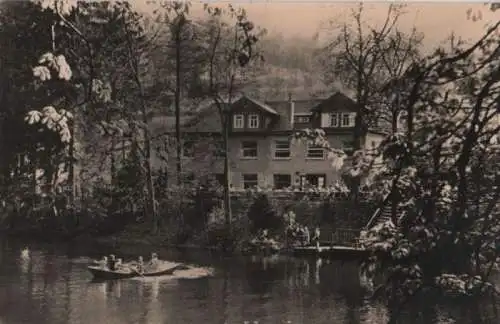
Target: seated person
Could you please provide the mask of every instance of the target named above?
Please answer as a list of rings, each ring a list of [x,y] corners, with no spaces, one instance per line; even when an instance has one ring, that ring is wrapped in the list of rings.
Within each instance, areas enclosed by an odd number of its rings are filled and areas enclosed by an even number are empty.
[[[97,262],[99,267],[103,269],[106,269],[108,266],[108,260],[107,256],[103,256],[103,258],[99,261]]]
[[[159,261],[157,253],[152,253],[151,260],[148,262],[147,266],[148,270],[153,271],[157,269],[159,265]]]
[[[142,274],[144,271],[144,263],[143,258],[144,257],[140,256],[138,258],[137,266],[136,268],[138,273]]]
[[[111,254],[113,255],[110,255],[110,257],[108,261],[108,266],[109,270],[114,271],[116,270],[116,263],[117,261],[115,255]]]
[[[121,269],[122,271],[124,267],[123,266],[122,259],[120,258],[118,258],[115,264],[115,270],[120,271]]]

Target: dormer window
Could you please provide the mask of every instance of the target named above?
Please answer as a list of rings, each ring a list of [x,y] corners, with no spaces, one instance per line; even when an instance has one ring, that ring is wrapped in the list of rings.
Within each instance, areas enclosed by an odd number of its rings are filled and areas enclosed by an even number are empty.
[[[240,114],[235,114],[233,117],[233,128],[237,129],[241,129],[244,128],[244,115]]]
[[[339,114],[337,113],[331,113],[329,117],[330,117],[330,127],[338,127],[339,125]]]
[[[254,129],[259,128],[259,115],[257,114],[250,114],[248,117],[248,128]]]
[[[336,113],[323,113],[321,119],[321,123],[322,127],[331,128],[335,128],[340,127],[344,128],[355,127],[355,119],[356,113],[352,112],[348,112],[342,113],[334,112]]]
[[[344,127],[354,127],[355,125],[355,113],[342,113],[341,116],[341,126]]]

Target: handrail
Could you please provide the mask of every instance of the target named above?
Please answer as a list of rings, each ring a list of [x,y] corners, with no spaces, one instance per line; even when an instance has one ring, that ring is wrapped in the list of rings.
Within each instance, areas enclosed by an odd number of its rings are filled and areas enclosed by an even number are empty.
[[[378,218],[379,214],[381,214],[382,210],[385,206],[384,206],[376,209],[376,210],[372,216],[364,227],[365,229],[369,229],[376,218]]]
[[[375,220],[376,219],[377,219],[382,212],[385,207],[386,207],[386,203],[389,198],[391,195],[391,193],[388,193],[384,198],[382,201],[381,205],[376,210],[365,226],[364,228],[367,229],[369,229],[372,225]]]

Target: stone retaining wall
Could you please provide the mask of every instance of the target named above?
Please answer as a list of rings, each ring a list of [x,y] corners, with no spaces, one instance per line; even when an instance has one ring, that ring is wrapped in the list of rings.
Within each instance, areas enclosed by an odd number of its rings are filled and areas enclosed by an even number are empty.
[[[301,193],[290,192],[284,193],[266,192],[269,201],[278,215],[282,215],[289,211],[293,211],[296,215],[296,221],[307,226],[311,229],[320,225],[322,240],[330,240],[332,235],[336,229],[352,229],[357,230],[362,228],[368,221],[375,209],[372,204],[366,202],[362,202],[357,206],[353,206],[353,202],[349,200],[344,196],[330,197],[321,196],[316,193]],[[255,200],[255,194],[242,193],[232,195],[232,209],[234,217],[248,217],[248,212]]]

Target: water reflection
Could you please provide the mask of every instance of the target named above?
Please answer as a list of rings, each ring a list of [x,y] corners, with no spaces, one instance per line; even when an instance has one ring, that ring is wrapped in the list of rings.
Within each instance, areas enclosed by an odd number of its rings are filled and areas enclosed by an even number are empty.
[[[205,263],[213,266],[179,271],[175,275],[155,278],[138,278],[129,280],[93,282],[86,268],[88,258],[77,256],[71,259],[66,256],[67,252],[54,247],[13,247],[2,243],[0,273],[0,323],[129,323],[260,323],[342,323],[365,324],[386,323],[391,316],[383,304],[370,299],[363,276],[356,263],[332,261],[317,258],[301,259],[274,256],[270,257],[235,258],[223,259],[213,258]],[[448,305],[444,306],[433,300],[419,300],[411,305],[403,312],[400,323],[415,323],[436,324],[456,322],[466,324],[479,323],[478,318],[497,308],[486,310],[486,306],[474,311],[464,306]],[[190,257],[189,262],[196,263],[196,257]],[[176,256],[182,263],[181,256]]]
[[[31,262],[30,264],[31,257],[29,248],[25,248],[20,251],[19,262],[21,270],[21,272],[25,274],[29,273]]]
[[[323,261],[321,258],[319,258],[316,260],[315,269],[315,284],[318,285],[320,284],[320,271]]]
[[[104,282],[105,288],[104,286],[106,297],[106,299],[111,298],[121,298],[121,287],[122,281],[120,280],[110,280],[106,282]]]

